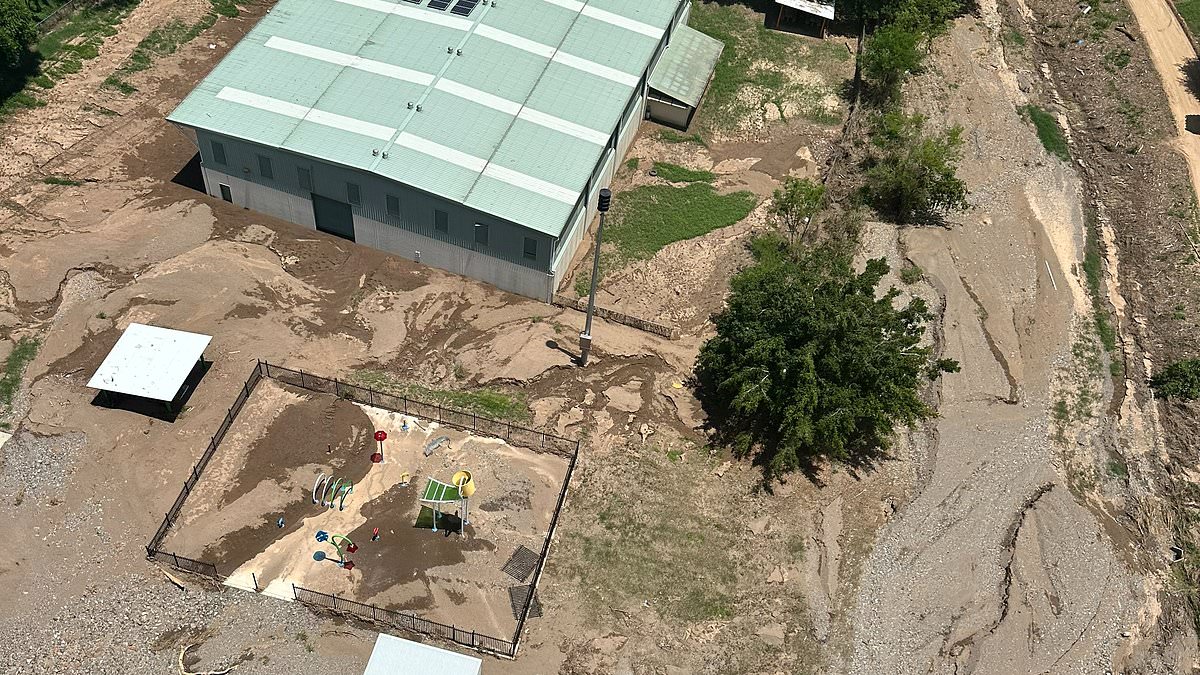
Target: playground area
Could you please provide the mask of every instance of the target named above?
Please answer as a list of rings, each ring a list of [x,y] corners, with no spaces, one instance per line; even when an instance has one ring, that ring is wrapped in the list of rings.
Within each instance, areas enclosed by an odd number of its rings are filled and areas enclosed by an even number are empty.
[[[228,585],[292,600],[295,586],[505,638],[516,628],[521,586],[530,583],[568,468],[568,458],[509,445],[500,439],[476,435],[430,421],[264,378],[256,387],[188,499],[163,547],[180,555],[215,564]]]

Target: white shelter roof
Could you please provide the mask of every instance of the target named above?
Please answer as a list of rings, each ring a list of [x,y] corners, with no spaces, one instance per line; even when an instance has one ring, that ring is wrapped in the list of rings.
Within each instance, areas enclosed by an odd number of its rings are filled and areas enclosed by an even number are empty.
[[[210,336],[135,323],[131,323],[86,385],[91,388],[166,401],[172,401],[211,340]]]
[[[480,675],[482,667],[482,660],[435,647],[380,633],[377,638],[372,654],[363,675]]]
[[[835,18],[835,8],[833,3],[816,2],[809,0],[776,0],[778,4],[794,8],[807,13],[831,20]]]

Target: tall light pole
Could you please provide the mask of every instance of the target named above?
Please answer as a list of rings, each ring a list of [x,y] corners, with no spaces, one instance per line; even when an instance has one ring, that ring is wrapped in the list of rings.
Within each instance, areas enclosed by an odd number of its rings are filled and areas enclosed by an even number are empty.
[[[580,337],[581,352],[579,362],[579,366],[586,366],[588,361],[592,341],[591,332],[597,286],[598,282],[601,244],[606,213],[609,209],[611,201],[611,191],[607,188],[602,188],[599,193],[598,208],[600,219],[595,240],[592,272],[585,327]]]

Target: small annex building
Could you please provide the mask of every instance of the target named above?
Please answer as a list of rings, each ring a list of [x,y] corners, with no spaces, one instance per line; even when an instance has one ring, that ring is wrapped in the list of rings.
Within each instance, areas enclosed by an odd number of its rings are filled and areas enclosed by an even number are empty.
[[[381,633],[378,637],[363,675],[482,675],[482,660],[477,658]]]
[[[599,191],[609,183],[644,119],[651,82],[664,81],[662,93],[694,109],[716,62],[709,42],[699,76],[682,66],[700,35],[687,28],[690,0],[280,0],[167,118],[197,142],[206,191],[213,197],[542,300],[550,300],[594,218]],[[665,60],[672,75],[657,74]]]

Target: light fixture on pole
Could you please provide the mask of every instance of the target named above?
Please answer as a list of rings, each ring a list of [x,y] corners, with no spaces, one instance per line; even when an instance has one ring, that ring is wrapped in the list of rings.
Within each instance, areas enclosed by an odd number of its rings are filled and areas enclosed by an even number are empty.
[[[611,190],[604,188],[599,191],[598,208],[600,218],[594,246],[593,264],[585,326],[584,330],[580,335],[580,344],[581,350],[579,362],[579,366],[586,366],[590,351],[592,339],[591,332],[597,286],[598,282],[601,244],[606,212],[608,211],[611,203]]]

